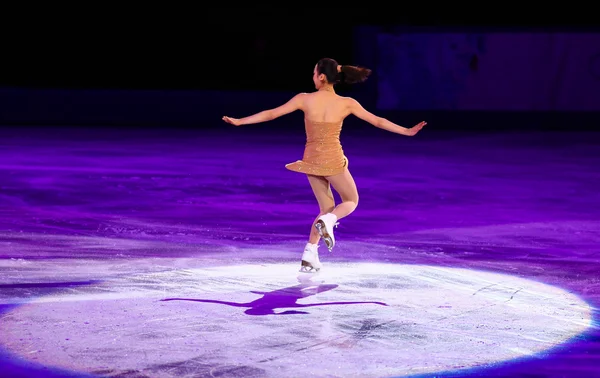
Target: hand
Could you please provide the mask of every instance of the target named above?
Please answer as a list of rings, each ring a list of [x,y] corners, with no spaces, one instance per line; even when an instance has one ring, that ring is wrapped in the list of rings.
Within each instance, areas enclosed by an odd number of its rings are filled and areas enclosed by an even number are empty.
[[[239,119],[229,117],[225,116],[221,118],[227,123],[231,124],[235,126],[241,126],[241,123]]]
[[[409,129],[407,135],[409,136],[413,136],[417,134],[427,123],[424,121],[423,121]]]

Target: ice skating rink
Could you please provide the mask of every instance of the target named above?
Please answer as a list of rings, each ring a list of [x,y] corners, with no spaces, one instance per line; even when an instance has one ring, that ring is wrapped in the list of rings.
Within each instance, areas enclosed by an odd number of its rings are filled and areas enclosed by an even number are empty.
[[[331,254],[321,245],[322,272],[315,275],[299,273],[301,252],[318,209],[306,178],[282,167],[302,155],[302,135],[221,132],[157,131],[134,137],[126,131],[25,132],[8,128],[1,130],[0,167],[0,376],[13,377],[211,377],[302,377],[487,376],[595,376],[600,350],[597,307],[600,302],[598,247],[600,243],[600,157],[597,134],[544,134],[543,144],[537,134],[435,134],[413,139],[390,138],[386,135],[348,136],[343,141],[361,197],[359,208],[336,229],[336,246]]]

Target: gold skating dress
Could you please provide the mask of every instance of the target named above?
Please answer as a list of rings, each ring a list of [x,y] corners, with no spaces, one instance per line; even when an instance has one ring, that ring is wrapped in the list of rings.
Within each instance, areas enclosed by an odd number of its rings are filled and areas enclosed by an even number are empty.
[[[348,165],[348,161],[341,146],[340,137],[343,121],[335,122],[322,122],[312,121],[305,118],[306,144],[302,160],[297,161],[286,165],[285,167],[292,171],[318,176],[332,176],[342,173]]]

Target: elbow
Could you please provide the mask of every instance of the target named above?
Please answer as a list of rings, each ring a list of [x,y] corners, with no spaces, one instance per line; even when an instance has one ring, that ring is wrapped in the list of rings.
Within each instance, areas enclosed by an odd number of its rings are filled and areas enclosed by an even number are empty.
[[[270,121],[275,119],[279,117],[278,116],[273,110],[267,110],[269,111],[265,111],[265,117],[266,121]]]
[[[379,128],[382,128],[385,124],[387,120],[386,119],[381,117],[378,117],[374,120],[373,125]]]

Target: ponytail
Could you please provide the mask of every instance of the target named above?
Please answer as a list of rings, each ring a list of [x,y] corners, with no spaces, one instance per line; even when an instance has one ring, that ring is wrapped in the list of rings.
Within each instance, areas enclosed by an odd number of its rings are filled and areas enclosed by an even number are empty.
[[[338,70],[339,82],[350,84],[361,83],[367,80],[367,79],[373,71],[369,69],[361,67],[346,65],[338,66]]]
[[[332,84],[341,83],[351,84],[363,82],[368,78],[372,71],[369,69],[361,67],[348,65],[339,65],[336,60],[329,58],[322,58],[317,64],[316,69],[318,73],[325,75],[327,82]]]

